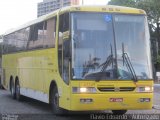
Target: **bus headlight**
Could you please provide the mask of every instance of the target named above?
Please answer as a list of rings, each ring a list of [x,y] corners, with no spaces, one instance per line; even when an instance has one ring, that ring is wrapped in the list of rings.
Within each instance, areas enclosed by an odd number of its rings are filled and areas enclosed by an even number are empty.
[[[72,92],[75,93],[96,93],[97,92],[96,88],[92,87],[72,87]]]
[[[140,86],[142,87],[137,87],[137,92],[153,92],[153,87],[149,86]]]

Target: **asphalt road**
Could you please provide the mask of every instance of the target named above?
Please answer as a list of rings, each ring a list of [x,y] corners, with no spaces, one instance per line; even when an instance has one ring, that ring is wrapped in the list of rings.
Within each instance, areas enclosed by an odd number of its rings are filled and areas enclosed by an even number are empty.
[[[90,112],[86,113],[73,113],[67,116],[56,116],[52,115],[52,113],[51,109],[49,105],[35,100],[29,98],[25,98],[25,100],[21,102],[19,102],[15,100],[12,99],[9,92],[5,90],[0,90],[0,120],[95,120],[114,119],[116,120],[119,119],[131,120],[129,119],[139,120],[138,116],[133,116],[136,115],[144,115],[141,120],[143,119],[160,120],[160,85],[155,85],[154,89],[154,102],[153,109],[151,110],[129,110],[125,116],[120,116],[123,118],[113,118],[116,116],[112,116],[111,112],[109,111],[108,111],[97,113]]]

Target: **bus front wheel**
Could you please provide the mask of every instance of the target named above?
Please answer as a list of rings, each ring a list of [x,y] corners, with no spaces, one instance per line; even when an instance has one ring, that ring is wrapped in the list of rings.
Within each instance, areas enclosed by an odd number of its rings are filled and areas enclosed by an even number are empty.
[[[126,113],[128,111],[126,110],[112,110],[112,113],[116,115],[122,115]]]
[[[59,107],[59,96],[58,91],[56,87],[54,87],[52,91],[51,99],[51,103],[53,114],[58,115],[63,115],[65,112],[66,114],[65,110]]]

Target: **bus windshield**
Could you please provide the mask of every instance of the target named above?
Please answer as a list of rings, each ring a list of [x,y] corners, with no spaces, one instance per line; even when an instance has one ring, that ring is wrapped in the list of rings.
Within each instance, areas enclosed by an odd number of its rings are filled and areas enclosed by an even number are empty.
[[[128,59],[132,66],[136,75],[137,79],[152,79],[152,73],[150,53],[149,34],[146,18],[144,15],[114,15],[106,13],[71,13],[71,28],[72,34],[71,32],[72,44],[72,79],[80,79],[103,80],[114,80],[118,79],[123,80],[128,80],[133,79],[133,75],[129,68],[130,68],[124,58],[123,53],[127,54]]]

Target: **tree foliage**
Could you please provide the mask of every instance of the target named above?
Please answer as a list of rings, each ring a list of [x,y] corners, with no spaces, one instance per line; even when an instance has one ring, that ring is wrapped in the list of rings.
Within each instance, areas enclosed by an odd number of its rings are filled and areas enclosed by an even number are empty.
[[[135,0],[111,0],[107,3],[110,5],[115,5],[124,6],[131,7],[135,7],[135,2],[136,4]]]
[[[151,34],[152,38],[158,39],[157,40],[160,46],[160,0],[140,0],[137,5],[138,8],[144,9],[147,13],[148,18],[150,27]]]

